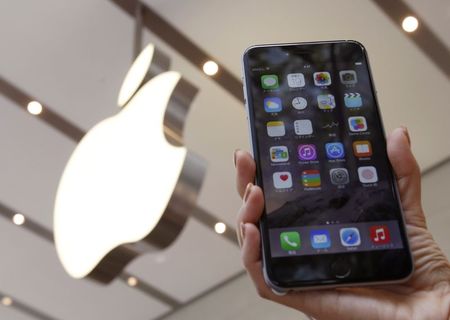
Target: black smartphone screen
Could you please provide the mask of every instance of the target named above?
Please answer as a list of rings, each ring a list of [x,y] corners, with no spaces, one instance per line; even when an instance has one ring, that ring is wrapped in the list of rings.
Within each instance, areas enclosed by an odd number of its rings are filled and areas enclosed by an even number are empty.
[[[254,156],[257,163],[257,182],[263,189],[265,200],[265,213],[262,222],[262,233],[267,271],[278,284],[296,286],[304,282],[321,283],[325,281],[378,281],[404,277],[411,271],[411,265],[399,201],[387,154],[384,134],[365,50],[359,43],[351,41],[265,46],[259,46],[249,49],[244,56],[244,65]],[[349,269],[341,278],[333,268]],[[395,264],[392,271],[380,264],[380,259],[386,264]]]

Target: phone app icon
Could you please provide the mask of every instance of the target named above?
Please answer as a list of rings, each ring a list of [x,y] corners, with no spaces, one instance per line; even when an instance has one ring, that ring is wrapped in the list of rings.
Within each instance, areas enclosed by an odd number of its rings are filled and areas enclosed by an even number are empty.
[[[344,96],[344,102],[346,107],[349,108],[357,108],[362,107],[362,98],[360,94],[361,93],[345,93]]]
[[[292,88],[297,88],[306,86],[305,85],[305,79],[303,74],[301,73],[292,73],[287,75],[288,86]]]
[[[323,94],[325,95],[321,95],[317,96],[317,100],[319,109],[326,110],[330,110],[335,108],[336,107],[335,98],[332,94]]]
[[[267,122],[267,130],[268,136],[273,137],[277,137],[284,136],[285,134],[285,129],[284,122],[282,121],[269,121],[271,122]]]
[[[286,162],[289,160],[289,156],[288,149],[286,146],[274,146],[270,148],[270,157],[272,162]]]
[[[321,71],[323,72],[316,72],[313,74],[314,82],[316,86],[327,86],[331,84],[331,76],[329,72]]]
[[[357,82],[357,76],[355,71],[353,70],[344,70],[339,72],[340,80],[342,84],[356,84]]]
[[[361,183],[374,183],[378,181],[377,171],[375,167],[371,166],[364,166],[358,168],[358,173],[359,179]]]
[[[347,247],[358,246],[361,244],[361,239],[359,231],[357,228],[351,227],[353,228],[344,228],[340,229],[340,235],[341,243],[342,245]]]
[[[325,144],[325,148],[328,159],[341,159],[345,157],[345,152],[344,145],[340,142],[330,142],[332,143],[327,143]]]
[[[294,99],[293,97],[292,104],[293,108],[297,110],[304,110],[307,106],[307,100],[305,98],[301,97],[295,97]]]
[[[391,241],[390,233],[388,227],[385,225],[375,225],[377,226],[372,226],[369,228],[370,232],[370,237],[372,241],[372,243],[378,245],[385,244],[389,244]]]
[[[313,170],[304,170],[302,173],[302,182],[303,186],[308,187],[320,187],[321,185],[321,181],[320,174],[319,170],[311,169]]]
[[[263,89],[277,89],[279,86],[278,76],[273,74],[271,75],[265,75],[261,76],[261,84]]]
[[[293,231],[289,231],[287,232],[282,232],[280,235],[280,240],[281,248],[285,251],[291,251],[300,249],[301,245],[300,233]]]
[[[357,116],[353,117],[349,117],[348,120],[349,127],[351,132],[358,132],[367,131],[367,123],[365,117],[361,116]]]
[[[299,135],[309,135],[313,133],[312,121],[305,119],[302,120],[298,120],[294,121],[294,129],[296,134]]]
[[[293,186],[291,173],[286,171],[282,172],[275,172],[273,175],[273,179],[274,187],[277,189],[285,189],[290,188]]]
[[[358,157],[368,157],[372,156],[372,147],[370,141],[366,140],[361,140],[359,141],[354,141],[353,144],[353,151],[355,156]]]
[[[298,156],[299,160],[309,161],[312,160],[316,160],[317,158],[317,153],[315,145],[311,144],[300,144],[298,147]]]
[[[264,107],[265,111],[269,113],[278,112],[282,111],[282,103],[280,98],[276,97],[268,97],[264,99]]]
[[[344,185],[349,183],[349,177],[348,170],[345,168],[334,168],[329,170],[331,182],[335,185]]]
[[[328,230],[323,229],[321,230],[313,230],[310,232],[310,236],[311,246],[315,249],[323,249],[330,248],[331,246],[331,239],[330,234]]]

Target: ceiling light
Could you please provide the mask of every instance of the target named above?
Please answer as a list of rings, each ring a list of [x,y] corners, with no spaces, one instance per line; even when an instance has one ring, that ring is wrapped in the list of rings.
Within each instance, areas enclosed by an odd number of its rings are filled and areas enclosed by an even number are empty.
[[[219,68],[216,62],[210,60],[204,63],[203,68],[204,73],[210,76],[215,75],[218,71]]]
[[[127,284],[132,287],[135,287],[138,283],[138,281],[136,277],[130,276],[127,280]]]
[[[419,24],[418,19],[412,16],[405,17],[402,23],[402,28],[407,32],[413,32],[418,28]]]
[[[226,226],[223,222],[219,222],[215,224],[214,228],[216,233],[221,234],[223,234],[226,230]]]
[[[32,101],[28,103],[27,108],[28,112],[34,115],[39,115],[42,111],[43,107],[42,106],[39,102],[35,101]]]
[[[11,306],[13,302],[11,298],[7,296],[5,296],[1,299],[1,303],[5,306]]]
[[[14,224],[19,225],[20,225],[24,224],[25,220],[25,218],[23,214],[17,213],[13,216],[13,218],[12,219]]]

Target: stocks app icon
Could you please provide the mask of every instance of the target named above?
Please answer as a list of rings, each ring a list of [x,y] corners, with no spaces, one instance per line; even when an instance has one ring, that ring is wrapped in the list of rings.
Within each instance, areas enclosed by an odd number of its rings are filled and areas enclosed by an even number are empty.
[[[304,161],[316,160],[317,158],[317,153],[315,145],[311,144],[302,144],[298,146],[298,156],[299,160],[306,160]]]

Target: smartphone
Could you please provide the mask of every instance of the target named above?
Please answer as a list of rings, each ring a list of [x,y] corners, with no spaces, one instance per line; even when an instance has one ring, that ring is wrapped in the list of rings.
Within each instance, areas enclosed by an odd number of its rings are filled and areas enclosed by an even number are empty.
[[[329,41],[305,43],[259,45],[248,48],[243,55],[244,92],[253,154],[257,166],[256,183],[264,190],[265,208],[260,223],[264,275],[267,283],[277,292],[283,293],[289,290],[399,282],[405,280],[411,275],[413,268],[396,182],[387,155],[384,131],[366,51],[361,43],[354,41]]]

